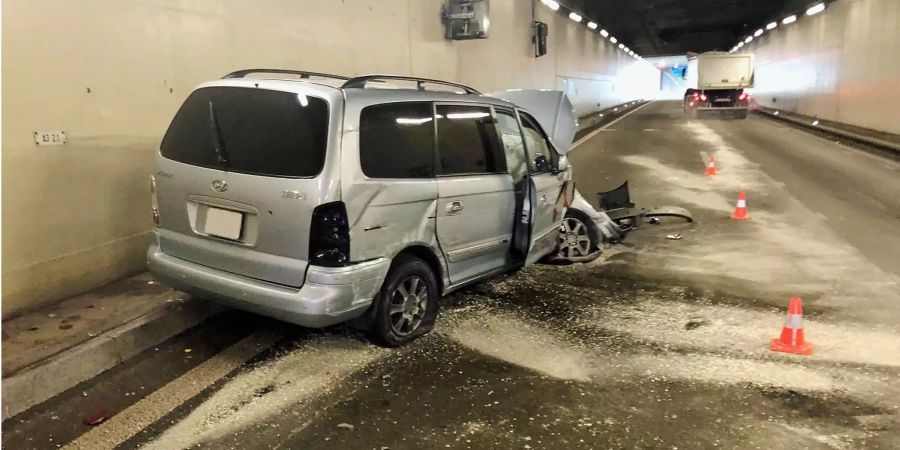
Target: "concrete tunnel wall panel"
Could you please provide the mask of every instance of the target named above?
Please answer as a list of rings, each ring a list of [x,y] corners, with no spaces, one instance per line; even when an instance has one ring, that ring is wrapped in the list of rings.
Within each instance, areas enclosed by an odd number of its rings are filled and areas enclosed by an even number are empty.
[[[900,133],[900,84],[896,75],[900,72],[900,2],[879,0],[841,0],[829,4],[825,11],[813,16],[801,16],[797,22],[771,30],[742,49],[756,54],[756,84],[753,90],[756,99],[761,105],[886,132]]]

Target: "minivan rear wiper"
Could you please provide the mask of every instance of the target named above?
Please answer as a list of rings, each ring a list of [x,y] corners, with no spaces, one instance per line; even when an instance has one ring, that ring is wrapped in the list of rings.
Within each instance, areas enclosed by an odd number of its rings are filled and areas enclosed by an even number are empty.
[[[228,160],[217,122],[213,102],[209,101],[209,123],[211,135],[213,142],[214,149],[217,155],[217,159],[221,163],[223,170],[227,170],[228,166]]]

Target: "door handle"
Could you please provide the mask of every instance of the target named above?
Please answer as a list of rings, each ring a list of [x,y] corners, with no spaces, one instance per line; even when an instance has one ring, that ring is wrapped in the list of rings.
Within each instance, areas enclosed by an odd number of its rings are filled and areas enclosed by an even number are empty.
[[[446,204],[445,211],[447,215],[458,215],[463,211],[464,207],[462,201],[452,201]]]
[[[542,205],[547,203],[547,199],[546,194],[542,194],[539,199],[539,203],[542,204]]]

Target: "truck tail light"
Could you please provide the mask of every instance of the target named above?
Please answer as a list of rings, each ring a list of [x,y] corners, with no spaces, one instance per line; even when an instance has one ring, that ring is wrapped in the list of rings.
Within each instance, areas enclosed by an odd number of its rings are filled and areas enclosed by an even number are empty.
[[[157,189],[157,185],[155,177],[151,174],[150,179],[151,206],[153,221],[155,226],[159,226],[160,222],[158,200]]]
[[[345,204],[341,202],[333,202],[317,206],[313,211],[310,232],[309,263],[315,265],[330,267],[338,267],[347,265],[350,260],[350,245],[349,226]]]
[[[738,101],[745,102],[750,100],[750,94],[743,92],[739,95],[738,100]]]
[[[704,103],[707,99],[707,97],[704,93],[700,93],[699,96],[700,101],[704,101]]]

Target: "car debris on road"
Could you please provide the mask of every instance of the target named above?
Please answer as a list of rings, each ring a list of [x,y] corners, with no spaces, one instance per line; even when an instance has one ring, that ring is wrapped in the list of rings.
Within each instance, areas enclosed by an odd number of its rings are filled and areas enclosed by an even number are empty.
[[[644,222],[656,225],[662,224],[662,217],[677,217],[689,222],[694,222],[692,214],[687,209],[677,206],[665,206],[648,209],[638,208],[631,202],[627,181],[612,191],[598,193],[599,199],[599,208],[594,208],[576,189],[560,230],[558,253],[548,258],[543,262],[550,264],[567,264],[591,262],[600,256],[603,242],[615,243],[624,240],[627,233],[636,229]],[[666,236],[670,239],[681,239],[682,235],[678,234]]]

